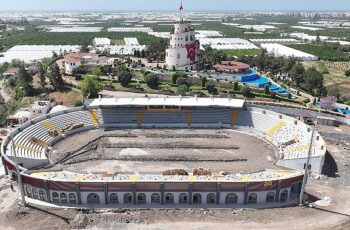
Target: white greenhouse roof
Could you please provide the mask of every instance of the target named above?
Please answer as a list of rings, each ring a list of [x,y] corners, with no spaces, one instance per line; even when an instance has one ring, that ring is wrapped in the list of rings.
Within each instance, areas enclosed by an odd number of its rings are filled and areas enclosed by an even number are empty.
[[[98,106],[149,106],[147,105],[154,106],[173,106],[194,107],[204,107],[208,106],[219,107],[224,107],[241,108],[245,105],[245,100],[238,99],[224,98],[209,98],[187,97],[168,97],[146,97],[124,98],[104,98],[94,99],[90,104],[91,107]]]
[[[65,45],[19,45],[13,47],[5,52],[3,57],[0,57],[0,64],[6,62],[10,62],[14,59],[18,59],[24,61],[25,63],[29,63],[36,60],[40,60],[47,57],[52,57],[54,51],[58,54],[66,52],[68,53],[72,52],[76,52],[80,50],[80,46]]]
[[[294,57],[299,58],[306,61],[313,61],[318,60],[318,57],[301,51],[279,44],[275,43],[264,43],[260,45],[262,46],[261,47],[267,50],[268,53],[273,54],[277,57]]]

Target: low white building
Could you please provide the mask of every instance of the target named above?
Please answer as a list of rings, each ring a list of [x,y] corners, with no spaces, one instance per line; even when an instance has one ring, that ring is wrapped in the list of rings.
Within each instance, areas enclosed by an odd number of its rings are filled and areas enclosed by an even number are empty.
[[[51,103],[48,101],[35,101],[30,107],[21,109],[14,114],[7,117],[7,121],[8,125],[13,126],[21,125],[29,120],[42,115],[46,114],[50,111],[51,107]]]
[[[70,74],[72,74],[74,70],[75,69],[81,66],[90,67],[95,67],[97,66],[99,61],[98,59],[98,55],[94,53],[72,53],[65,55],[63,60],[65,73]]]

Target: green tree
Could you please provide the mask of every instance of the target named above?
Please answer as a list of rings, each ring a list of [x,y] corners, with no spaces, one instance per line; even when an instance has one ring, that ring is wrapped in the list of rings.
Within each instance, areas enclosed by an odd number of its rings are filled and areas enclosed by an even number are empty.
[[[213,82],[210,82],[206,83],[206,88],[208,92],[209,93],[213,95],[216,95],[218,93],[218,89],[217,89],[215,84]]]
[[[187,79],[188,78],[183,77],[179,77],[178,79],[177,77],[176,84],[181,85],[187,85],[188,84]]]
[[[177,88],[177,93],[178,95],[182,95],[182,96],[186,95],[186,94],[188,91],[188,87],[185,85],[179,85]]]
[[[304,81],[304,76],[305,70],[302,64],[300,63],[299,63],[292,67],[292,68],[290,72],[289,71],[289,76],[290,76],[297,87],[301,87],[300,86]]]
[[[53,64],[49,66],[49,76],[50,82],[52,86],[55,90],[62,90],[64,87],[64,82],[62,76],[60,72],[59,65],[58,67],[57,63],[53,63]]]
[[[103,72],[102,67],[96,67],[92,72],[93,75],[97,77],[99,77],[103,75]]]
[[[267,83],[264,87],[264,94],[269,95],[270,93],[269,83],[268,85]]]
[[[46,78],[45,73],[46,75],[46,72],[41,62],[39,62],[35,65],[37,65],[39,80],[40,86],[42,90],[45,90]]]
[[[304,88],[310,93],[314,96],[322,96],[327,94],[326,88],[324,86],[324,79],[322,74],[315,69],[317,68],[312,67],[307,70],[304,75],[305,81],[303,85]]]
[[[82,52],[86,53],[90,51],[89,48],[89,44],[85,42],[81,47],[80,50],[80,52]]]
[[[100,83],[96,77],[84,76],[84,78],[80,86],[81,91],[83,96],[87,98],[94,98],[98,97],[98,93],[102,90],[100,89],[102,88]]]
[[[341,96],[341,92],[340,92],[339,88],[336,88],[334,87],[328,90],[328,96],[333,96],[337,98],[337,100],[339,100]]]
[[[32,95],[33,91],[33,87],[32,84],[33,78],[25,69],[23,65],[19,67],[19,69],[18,74],[16,82],[16,86],[20,88],[23,92],[23,96],[28,96]]]
[[[159,79],[158,75],[151,73],[145,76],[145,81],[148,86],[153,89],[156,89],[157,88],[159,83]]]
[[[241,92],[242,90],[242,95],[246,97],[251,97],[252,96],[251,89],[249,86],[246,85],[242,87]]]
[[[238,91],[239,89],[239,85],[237,81],[234,81],[233,85],[233,89],[234,91]]]
[[[207,82],[207,78],[206,77],[202,77],[201,82],[201,87],[203,87],[204,88]]]
[[[132,78],[132,74],[129,72],[123,72],[119,75],[118,76],[118,80],[121,84],[123,87],[127,87],[129,84],[130,83],[131,83]]]

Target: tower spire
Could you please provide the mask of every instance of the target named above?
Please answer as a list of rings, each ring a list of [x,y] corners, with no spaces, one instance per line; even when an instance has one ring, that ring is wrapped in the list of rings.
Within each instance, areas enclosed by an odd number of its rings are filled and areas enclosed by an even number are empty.
[[[181,1],[181,2],[179,10],[182,11],[183,11],[184,7],[183,9],[183,4],[182,0]]]

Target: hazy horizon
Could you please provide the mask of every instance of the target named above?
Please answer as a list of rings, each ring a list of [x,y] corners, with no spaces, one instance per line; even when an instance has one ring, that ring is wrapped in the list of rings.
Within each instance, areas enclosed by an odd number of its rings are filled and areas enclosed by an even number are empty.
[[[161,0],[130,0],[126,1],[122,0],[62,0],[58,1],[44,0],[0,0],[1,7],[0,12],[12,11],[25,12],[174,12],[178,11],[181,0],[171,0],[167,1]],[[272,0],[247,0],[243,1],[239,0],[183,0],[185,12],[236,12],[240,11],[247,12],[255,12],[301,11],[323,11],[327,12],[334,11],[350,11],[350,0],[336,0],[330,3],[330,0]]]

